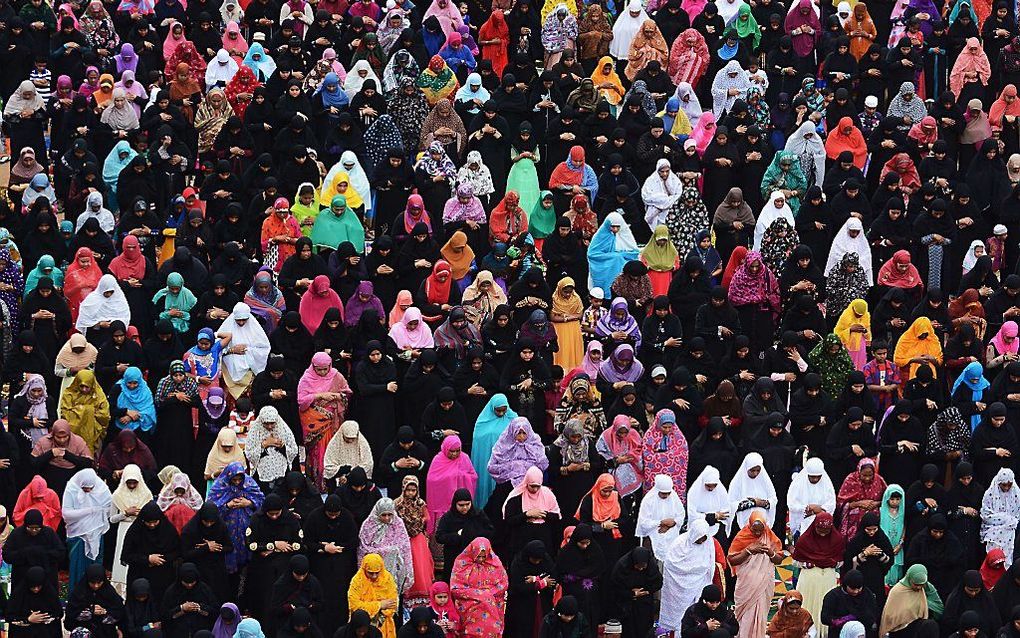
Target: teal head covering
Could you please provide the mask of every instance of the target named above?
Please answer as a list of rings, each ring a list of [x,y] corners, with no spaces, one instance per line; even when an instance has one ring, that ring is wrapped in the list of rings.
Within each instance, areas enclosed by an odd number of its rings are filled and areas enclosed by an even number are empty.
[[[315,246],[334,249],[344,242],[351,242],[358,254],[363,254],[365,250],[365,232],[362,223],[348,206],[346,197],[342,195],[335,195],[330,202],[330,209],[319,213],[312,228],[311,239]]]

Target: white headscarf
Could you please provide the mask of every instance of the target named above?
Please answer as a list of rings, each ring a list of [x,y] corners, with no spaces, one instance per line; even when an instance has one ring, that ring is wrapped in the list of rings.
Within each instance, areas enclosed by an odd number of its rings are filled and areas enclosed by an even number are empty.
[[[719,471],[709,464],[701,473],[689,488],[687,496],[687,505],[689,513],[689,518],[692,523],[697,519],[705,519],[707,514],[713,514],[724,511],[732,513],[726,486],[722,484]],[[725,531],[728,536],[732,519],[732,515],[723,523]],[[716,523],[710,527],[710,532],[713,536],[719,531],[720,523]],[[705,488],[709,484],[716,484],[715,488],[711,491]]]
[[[987,248],[982,240],[978,239],[974,239],[971,243],[963,259],[963,274],[967,274],[976,264],[978,258],[974,253],[975,248],[979,246],[983,248],[986,255],[988,254]]]
[[[641,0],[630,0],[625,11],[621,12],[613,26],[613,37],[610,43],[609,53],[618,60],[627,60],[631,43],[634,37],[645,21],[651,19],[645,11]],[[636,17],[630,14],[634,11],[640,12]]]
[[[725,26],[729,26],[731,22],[735,17],[739,11],[741,5],[744,4],[741,0],[717,0],[715,3],[717,7],[719,16],[721,17]]]
[[[760,453],[752,452],[745,457],[740,467],[731,482],[728,491],[730,500],[731,510],[735,515],[737,526],[741,529],[746,526],[752,513],[758,511],[763,513],[770,527],[775,524],[776,509],[778,501],[776,492],[770,476],[764,466],[764,461]],[[737,511],[740,503],[749,498],[763,499],[769,502],[770,507],[766,509],[756,506]],[[760,473],[753,479],[747,475],[748,470],[755,467],[761,467]]]
[[[801,124],[791,135],[784,149],[791,152],[799,158],[804,155],[810,155],[814,164],[814,179],[816,184],[822,184],[825,171],[826,151],[813,121],[808,120]],[[806,176],[809,171],[805,170]]]
[[[787,500],[790,516],[790,529],[803,533],[814,520],[815,515],[805,516],[804,511],[807,506],[813,504],[820,505],[826,512],[834,513],[836,504],[835,490],[831,479],[825,471],[822,459],[814,457],[806,462],[802,470],[793,476],[791,484],[788,491]],[[821,476],[821,480],[812,484],[808,478],[812,476]]]
[[[659,474],[654,477],[654,487],[645,494],[640,505],[635,534],[638,538],[648,537],[651,542],[653,553],[661,560],[672,542],[678,537],[686,519],[686,511],[680,498],[674,490],[674,484],[672,478],[667,475]],[[664,533],[658,533],[659,522],[665,519],[673,519],[676,524]],[[659,496],[663,493],[669,493],[665,499]]]
[[[205,76],[206,87],[208,91],[218,85],[221,81],[224,85],[232,79],[239,69],[238,63],[229,54],[226,50],[221,48],[217,53],[214,59],[208,64]]]
[[[62,501],[62,513],[66,526],[67,538],[80,538],[84,543],[86,557],[92,560],[98,559],[102,537],[109,528],[109,516],[112,500],[112,495],[105,481],[101,480],[92,467],[81,470],[71,477],[65,488]],[[87,487],[92,489],[86,493]]]
[[[655,171],[646,178],[641,190],[641,196],[646,206],[645,219],[649,227],[653,229],[659,225],[665,223],[667,212],[679,199],[683,191],[683,184],[677,175],[671,170],[666,180],[662,179],[658,172],[663,166],[670,167],[670,160],[662,158],[658,160]]]
[[[608,226],[619,226],[619,230],[615,236],[615,240],[614,249],[619,252],[632,251],[638,250],[638,245],[634,237],[631,229],[621,214],[615,211],[608,214],[606,218],[606,222]]]
[[[371,449],[367,440],[361,432],[359,424],[351,419],[343,422],[340,428],[328,443],[324,456],[324,477],[331,478],[336,476],[340,468],[347,466],[363,468],[368,478],[372,477],[374,463]],[[354,443],[349,443],[344,439],[356,439]]]
[[[259,481],[268,482],[284,477],[298,453],[297,444],[290,426],[280,417],[277,409],[272,406],[264,406],[252,423],[248,432],[245,453],[253,472]],[[262,448],[262,442],[271,435],[274,435],[284,443],[284,451],[274,447]],[[270,431],[264,423],[275,423]]]
[[[98,191],[93,191],[88,195],[84,212],[80,214],[76,222],[75,232],[79,232],[87,220],[94,217],[99,221],[100,227],[106,234],[112,234],[116,223],[112,212],[103,206],[104,202],[102,194]]]
[[[75,326],[82,333],[101,322],[120,320],[127,326],[131,323],[131,311],[125,296],[113,274],[104,274],[98,282],[97,288],[87,295],[80,305],[79,314]],[[108,291],[114,293],[109,297],[104,296]]]
[[[663,561],[663,584],[659,622],[662,627],[678,631],[685,611],[698,600],[704,587],[712,583],[715,572],[715,544],[708,524],[702,517],[692,521],[688,531],[678,536],[658,558]],[[700,544],[696,542],[707,536],[706,540]]]
[[[231,345],[246,345],[248,350],[243,354],[231,354],[223,356],[223,363],[232,380],[240,381],[249,370],[256,375],[265,369],[271,347],[269,340],[262,326],[252,315],[250,307],[242,302],[238,302],[234,307],[231,314],[222,323],[217,332],[229,332],[232,336]],[[248,319],[243,327],[237,324],[237,319]]]
[[[1020,516],[1020,494],[1013,470],[1006,468],[1001,468],[983,495],[980,514],[981,520],[980,539],[987,544],[987,550],[997,547],[1003,550],[1006,555],[1006,565],[1012,564],[1015,532]],[[1010,490],[1004,492],[998,487],[1002,483],[1012,483]]]
[[[846,221],[835,236],[831,245],[825,269],[825,275],[829,275],[833,269],[837,267],[844,255],[850,252],[857,252],[860,258],[859,262],[869,283],[873,282],[872,259],[870,246],[864,232],[863,225],[860,219],[851,216]],[[856,238],[851,238],[849,233],[852,230],[860,231]]]
[[[348,72],[343,84],[344,90],[349,99],[353,99],[354,96],[361,91],[364,82],[370,79],[375,81],[378,92],[382,90],[382,83],[367,60],[362,59],[357,61]],[[359,74],[359,70],[367,70],[367,75],[363,79]]]
[[[735,59],[729,61],[725,66],[717,72],[712,82],[711,91],[713,99],[713,112],[717,119],[722,115],[724,111],[728,112],[733,106],[737,99],[744,99],[747,90],[751,85],[746,72]],[[737,89],[738,93],[734,95],[728,95],[729,89]],[[736,72],[736,76],[731,78],[728,74]]]
[[[703,110],[699,99],[690,83],[686,82],[680,82],[675,91],[674,95],[680,102],[680,108],[687,116],[692,127],[696,126],[697,122],[701,117]]]
[[[795,227],[795,220],[791,209],[788,203],[784,203],[782,208],[775,207],[775,200],[781,197],[785,197],[781,191],[774,191],[770,196],[769,201],[765,204],[756,221],[755,228],[753,246],[753,250],[760,251],[764,233],[771,224],[781,217],[786,219],[789,223],[791,227]]]

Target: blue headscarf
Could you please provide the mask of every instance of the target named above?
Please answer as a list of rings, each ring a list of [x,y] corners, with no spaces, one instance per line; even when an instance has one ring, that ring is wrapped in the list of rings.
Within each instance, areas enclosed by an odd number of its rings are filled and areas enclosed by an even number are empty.
[[[982,401],[984,390],[988,388],[991,384],[983,376],[983,368],[980,362],[974,361],[967,365],[954,383],[952,390],[954,396],[959,386],[964,385],[971,390],[971,400],[975,402]],[[979,413],[975,413],[970,418],[970,427],[972,433],[980,423],[983,416]]]
[[[132,366],[127,368],[121,380],[116,383],[120,388],[120,394],[117,400],[117,406],[121,409],[130,409],[139,412],[140,416],[138,421],[130,421],[126,424],[115,421],[121,429],[139,429],[146,433],[156,426],[156,414],[152,392],[144,380],[141,370],[137,367]],[[136,382],[137,386],[133,389],[128,387],[127,382]]]
[[[215,378],[219,373],[222,344],[215,336],[214,331],[207,327],[200,330],[196,338],[196,345],[189,349],[185,361],[186,369],[197,376]],[[212,345],[207,349],[203,349],[197,341],[208,338]]]
[[[107,186],[115,191],[119,175],[124,168],[126,168],[138,153],[131,147],[127,141],[121,140],[114,147],[105,159],[103,167],[103,179]],[[123,152],[127,153],[127,158],[121,159],[118,155]]]
[[[507,427],[512,419],[518,416],[509,406],[509,401],[504,394],[500,393],[492,396],[476,420],[472,441],[471,462],[478,476],[478,480],[474,500],[475,504],[479,509],[484,508],[495,487],[495,482],[488,470],[488,465],[494,446],[500,435]],[[506,411],[503,416],[496,415],[495,408],[506,407]]]
[[[340,84],[339,77],[335,72],[330,72],[325,77],[323,82],[317,90],[317,94],[321,95],[323,106],[327,108],[332,107],[339,109],[346,107],[351,102]],[[335,87],[335,91],[331,92],[325,89]]]
[[[253,70],[257,79],[262,82],[266,82],[273,74],[276,70],[277,66],[274,60],[265,51],[261,43],[256,42],[251,45],[242,63]],[[255,54],[260,56],[258,60],[255,59]]]
[[[608,215],[592,238],[587,251],[589,266],[589,288],[598,287],[605,291],[611,290],[613,281],[622,271],[627,262],[638,259],[639,253],[631,231],[620,213],[614,212]],[[612,233],[611,226],[619,226],[620,233]]]

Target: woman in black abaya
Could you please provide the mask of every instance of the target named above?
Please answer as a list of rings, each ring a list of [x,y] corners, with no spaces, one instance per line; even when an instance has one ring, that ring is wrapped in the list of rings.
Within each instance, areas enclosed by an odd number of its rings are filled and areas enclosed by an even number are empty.
[[[865,586],[873,593],[878,601],[878,607],[882,609],[886,596],[884,579],[892,564],[894,555],[891,543],[884,531],[880,527],[880,517],[878,512],[870,511],[862,517],[855,536],[848,541],[844,552],[843,573],[855,568],[863,574]],[[881,553],[876,555],[865,553],[865,549],[872,546],[877,547]]]
[[[976,570],[969,570],[964,573],[962,580],[958,582],[945,601],[943,616],[940,620],[944,632],[950,632],[952,628],[958,627],[962,615],[967,612],[976,612],[979,616],[981,623],[980,628],[986,636],[995,636],[1002,624],[999,612],[989,590],[985,587],[980,572]]]
[[[203,630],[211,630],[219,605],[210,586],[201,580],[198,568],[193,563],[185,562],[178,569],[176,581],[163,593],[160,607],[163,620],[162,631],[167,638],[190,638]],[[198,609],[182,607],[187,603],[198,604]]]
[[[285,503],[279,495],[269,494],[265,499],[262,509],[252,517],[246,536],[247,541],[260,549],[252,553],[252,558],[249,564],[243,596],[244,604],[243,609],[247,609],[248,613],[266,617],[270,595],[271,586],[287,569],[292,552],[303,548],[301,533],[300,522],[296,516],[285,508]],[[268,551],[263,548],[282,542],[290,547],[290,551]]]
[[[155,502],[150,502],[144,506],[136,519],[129,528],[125,537],[121,555],[122,562],[128,566],[128,583],[140,578],[147,578],[155,592],[164,592],[174,580],[174,563],[180,554],[180,537],[173,525],[166,517]],[[154,564],[150,558],[154,555],[162,559]]]
[[[5,607],[5,619],[9,626],[8,635],[12,638],[62,638],[61,623],[63,610],[57,590],[47,579],[45,570],[40,566],[29,568],[23,583],[15,587]],[[30,616],[34,616],[40,613],[45,614],[50,618],[29,620]]]
[[[111,584],[101,563],[89,565],[83,578],[72,591],[68,599],[64,626],[69,631],[79,628],[87,629],[91,637],[98,638],[116,638],[120,635],[117,626],[123,618],[124,612],[123,600]],[[100,613],[97,608],[101,608],[106,613]]]
[[[327,497],[324,504],[311,512],[303,522],[304,540],[307,552],[312,558],[311,562],[312,572],[323,585],[323,607],[319,614],[319,626],[324,627],[336,627],[344,623],[348,617],[347,592],[336,584],[348,583],[356,571],[356,552],[359,542],[358,527],[351,513],[343,508],[340,497],[334,494]]]
[[[986,486],[975,480],[973,465],[968,462],[960,462],[954,470],[954,479],[945,499],[945,507],[950,529],[958,538],[963,550],[963,563],[966,568],[977,568],[984,554],[980,536],[981,519],[980,512]]]
[[[512,560],[508,573],[508,595],[506,613],[506,628],[504,634],[505,638],[532,638],[538,634],[542,618],[552,607],[553,586],[542,587],[539,583],[533,581],[529,582],[529,578],[546,577],[554,571],[554,564],[542,541],[534,540],[525,545]]]
[[[564,595],[571,595],[577,598],[581,612],[595,625],[604,615],[601,608],[603,596],[601,578],[608,568],[605,557],[599,544],[594,542],[592,529],[587,523],[580,523],[574,529],[567,544],[557,554],[554,576],[561,585]]]
[[[395,400],[397,387],[397,373],[395,365],[385,353],[380,341],[372,340],[365,345],[365,357],[355,368],[354,380],[356,400],[353,409],[353,419],[361,423],[371,423],[373,427],[367,428],[365,433],[374,457],[378,460],[386,446],[394,439],[397,427],[396,422]],[[363,314],[362,319],[375,312],[370,310]]]
[[[234,550],[229,533],[220,515],[219,510],[215,503],[207,501],[183,528],[181,533],[182,559],[195,566],[202,581],[210,587],[217,601],[228,601],[233,595],[226,569],[225,556]]]

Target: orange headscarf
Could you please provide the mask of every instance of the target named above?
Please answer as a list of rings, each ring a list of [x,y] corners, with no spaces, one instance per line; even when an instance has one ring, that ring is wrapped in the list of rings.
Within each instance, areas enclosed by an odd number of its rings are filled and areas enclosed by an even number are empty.
[[[777,552],[782,549],[782,542],[769,526],[765,516],[761,511],[754,511],[750,516],[747,525],[738,532],[734,538],[730,546],[729,553],[734,554],[744,550],[753,545],[769,548]],[[755,522],[761,522],[764,527],[764,533],[760,536],[755,536],[751,528]]]
[[[615,479],[612,474],[602,473],[597,479],[594,485],[587,495],[591,497],[592,503],[592,514],[594,522],[601,523],[610,520],[618,519],[621,515],[621,507],[618,493],[615,489]],[[600,491],[606,487],[613,487],[614,491],[607,497],[602,497]],[[580,505],[574,516],[579,520],[581,519],[581,508]]]
[[[443,258],[450,264],[453,280],[460,280],[468,274],[476,255],[468,244],[468,239],[465,233],[461,231],[456,231],[446,243],[440,251]]]

